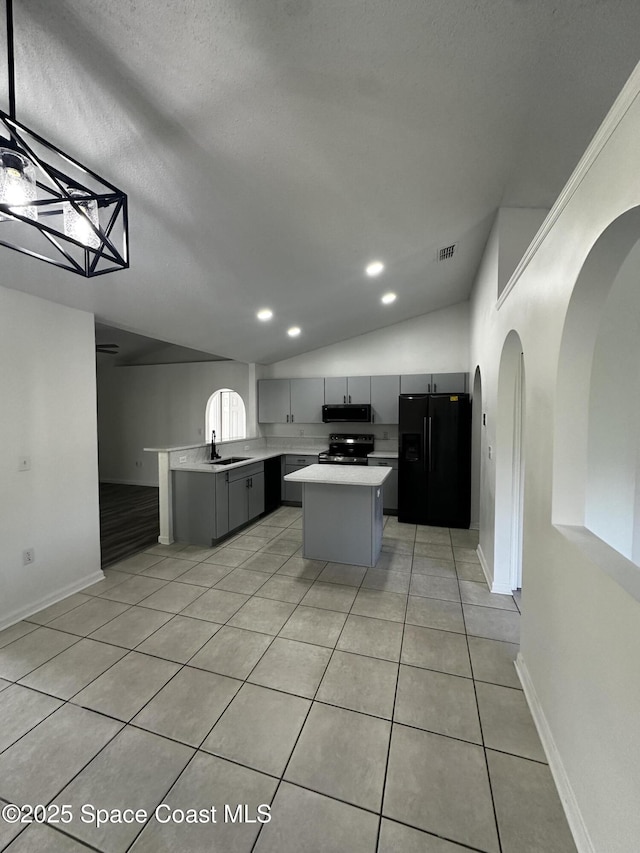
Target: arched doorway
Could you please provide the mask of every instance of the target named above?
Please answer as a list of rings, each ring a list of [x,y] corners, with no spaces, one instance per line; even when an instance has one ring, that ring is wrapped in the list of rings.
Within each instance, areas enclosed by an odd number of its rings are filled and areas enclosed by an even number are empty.
[[[512,330],[506,338],[501,357],[498,382],[496,446],[495,550],[492,592],[509,594],[522,586],[522,571],[525,461],[524,454],[525,398],[525,374],[522,342],[518,334]]]

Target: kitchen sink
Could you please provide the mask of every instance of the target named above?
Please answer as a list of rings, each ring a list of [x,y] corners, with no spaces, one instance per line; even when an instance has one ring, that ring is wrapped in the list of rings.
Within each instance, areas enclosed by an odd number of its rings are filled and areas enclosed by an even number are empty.
[[[228,457],[230,458],[215,460],[208,460],[209,464],[222,465],[227,465],[235,463],[244,461],[248,461],[251,457]]]

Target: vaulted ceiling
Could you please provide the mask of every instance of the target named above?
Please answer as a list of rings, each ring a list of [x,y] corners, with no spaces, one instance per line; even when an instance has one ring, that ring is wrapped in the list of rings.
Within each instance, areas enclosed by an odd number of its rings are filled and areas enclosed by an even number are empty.
[[[99,322],[171,343],[245,361],[272,362],[467,299],[498,206],[550,207],[639,58],[640,2],[632,0],[213,0],[14,0],[17,118],[129,193],[131,268],[89,281],[0,248],[0,284],[95,313]],[[384,260],[385,274],[374,280],[363,275],[366,262]],[[456,243],[453,259],[438,263],[437,251]],[[274,319],[260,324],[255,311],[271,307]],[[392,306],[380,304],[386,290],[398,294]],[[291,324],[303,329],[298,339],[285,334]]]

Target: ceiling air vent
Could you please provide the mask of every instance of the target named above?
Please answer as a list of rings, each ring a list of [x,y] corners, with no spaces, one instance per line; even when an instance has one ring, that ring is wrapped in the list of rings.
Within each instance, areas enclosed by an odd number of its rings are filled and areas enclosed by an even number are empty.
[[[438,261],[440,262],[448,260],[452,258],[457,244],[452,244],[452,245],[439,249],[438,254]]]

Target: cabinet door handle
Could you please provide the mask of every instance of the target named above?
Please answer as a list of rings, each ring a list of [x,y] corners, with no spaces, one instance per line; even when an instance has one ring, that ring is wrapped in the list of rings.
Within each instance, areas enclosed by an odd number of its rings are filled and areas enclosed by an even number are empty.
[[[351,400],[351,395],[349,395],[349,403],[350,405],[352,401]]]
[[[375,421],[375,415],[373,411],[372,410],[371,417],[371,422],[374,423]]]
[[[347,401],[346,400],[346,395],[343,395],[343,402],[345,405]]]
[[[428,383],[428,392],[432,391],[431,390],[431,383]]]
[[[291,421],[293,424],[294,420],[294,416],[295,415],[291,414]]]
[[[225,475],[225,482],[228,483],[229,483],[229,475],[227,472]]]
[[[286,417],[286,421],[288,424],[289,420],[289,416],[287,413]]]
[[[434,393],[438,392],[437,391],[437,385],[435,382],[433,386]]]

